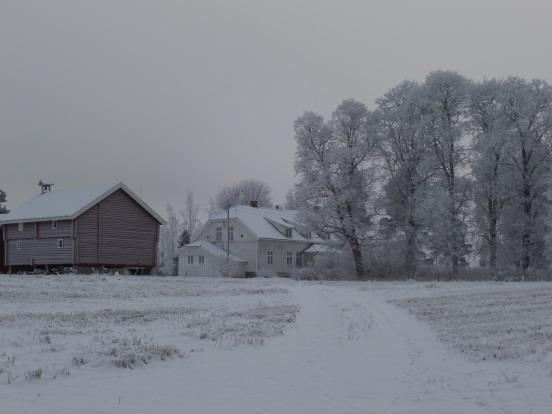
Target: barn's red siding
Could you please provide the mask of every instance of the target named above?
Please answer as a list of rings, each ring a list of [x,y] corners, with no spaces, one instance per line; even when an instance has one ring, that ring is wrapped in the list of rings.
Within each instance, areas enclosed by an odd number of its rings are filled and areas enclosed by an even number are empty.
[[[98,253],[98,217],[99,203],[80,216],[75,221],[76,246],[75,257],[75,262],[78,263],[95,265],[100,263]]]
[[[128,266],[153,267],[155,263],[159,228],[159,223],[137,203],[123,191],[119,190],[108,197],[76,219],[76,237],[77,241],[76,258],[76,263],[83,265]]]
[[[36,266],[52,265],[106,267],[134,267],[151,268],[155,266],[158,237],[160,223],[128,194],[120,189],[89,209],[74,220],[57,221],[57,227],[53,228],[51,221],[24,223],[21,232],[18,224],[8,224],[0,228],[4,233],[4,242],[0,242],[0,266]],[[57,242],[63,239],[63,244]]]
[[[42,222],[24,223],[22,231],[19,231],[19,224],[9,224],[3,227],[5,233],[6,257],[6,266],[60,265],[72,265],[73,261],[73,253],[72,222],[69,220],[57,221],[57,228],[53,230],[51,221]],[[64,239],[64,244],[62,248],[58,247],[57,243],[59,239]],[[16,247],[19,240],[21,244],[21,248]]]
[[[0,272],[2,272],[6,271],[6,267],[5,266],[6,262],[5,257],[5,253],[4,234],[4,230],[1,226],[0,229]]]

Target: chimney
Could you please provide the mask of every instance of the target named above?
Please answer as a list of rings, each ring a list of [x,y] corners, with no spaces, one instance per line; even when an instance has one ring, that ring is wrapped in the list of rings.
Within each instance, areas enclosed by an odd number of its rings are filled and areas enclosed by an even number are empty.
[[[47,193],[51,191],[51,187],[55,184],[51,183],[47,183],[40,180],[38,184],[41,188],[41,194]]]
[[[257,208],[258,206],[258,202],[255,200],[251,200],[250,203],[250,207]]]

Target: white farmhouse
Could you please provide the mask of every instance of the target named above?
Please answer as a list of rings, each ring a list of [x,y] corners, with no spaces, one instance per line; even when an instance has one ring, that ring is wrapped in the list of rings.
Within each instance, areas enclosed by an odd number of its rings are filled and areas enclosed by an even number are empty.
[[[253,201],[251,206],[243,205],[232,207],[229,212],[225,211],[211,216],[208,220],[194,235],[191,243],[182,247],[179,252],[179,276],[215,276],[225,274],[236,276],[277,275],[287,276],[295,268],[304,266],[310,252],[319,253],[321,245],[325,245],[329,235],[320,235],[309,231],[296,222],[297,211],[278,208],[258,208]]]

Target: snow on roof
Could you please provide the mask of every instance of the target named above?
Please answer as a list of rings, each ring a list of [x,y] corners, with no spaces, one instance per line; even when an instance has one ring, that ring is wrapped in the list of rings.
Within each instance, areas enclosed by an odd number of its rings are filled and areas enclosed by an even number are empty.
[[[186,245],[181,249],[185,249],[187,247],[198,247],[203,249],[211,255],[226,259],[228,253],[223,249],[207,241],[197,241]],[[230,255],[230,259],[238,262],[247,263],[247,261],[240,257],[231,253]]]
[[[241,205],[230,208],[230,219],[238,219],[244,224],[259,238],[304,241],[308,241],[297,231],[293,231],[291,238],[286,237],[270,222],[289,228],[296,228],[297,224],[297,210],[292,210],[269,208],[259,208]],[[225,211],[211,215],[210,220],[227,220],[227,212]]]
[[[313,244],[308,248],[303,251],[303,253],[307,253],[318,254],[333,252],[334,248],[325,244]]]
[[[25,203],[8,214],[0,215],[0,224],[4,224],[24,222],[56,220],[69,219],[74,219],[94,205],[115,192],[120,189],[124,191],[139,204],[158,221],[163,224],[164,220],[148,206],[127,187],[122,183],[116,184],[100,185],[54,190],[36,196]]]

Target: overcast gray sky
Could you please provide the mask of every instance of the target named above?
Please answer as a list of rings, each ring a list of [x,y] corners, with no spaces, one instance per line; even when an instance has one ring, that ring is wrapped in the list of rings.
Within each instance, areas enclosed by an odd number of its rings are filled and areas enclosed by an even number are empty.
[[[552,2],[497,0],[310,1],[212,0],[191,1],[139,0],[44,1],[0,0],[0,185],[7,193],[12,208],[38,192],[38,178],[51,179],[60,187],[124,180],[158,210],[168,202],[180,208],[187,188],[193,190],[205,208],[207,200],[220,188],[244,178],[257,178],[270,184],[276,202],[281,202],[294,181],[293,160],[295,148],[291,123],[303,110],[313,110],[328,116],[342,99],[353,97],[373,107],[373,100],[403,79],[422,80],[431,69],[454,69],[472,78],[515,75],[552,81],[552,55],[550,51]]]

